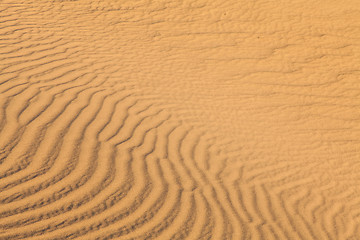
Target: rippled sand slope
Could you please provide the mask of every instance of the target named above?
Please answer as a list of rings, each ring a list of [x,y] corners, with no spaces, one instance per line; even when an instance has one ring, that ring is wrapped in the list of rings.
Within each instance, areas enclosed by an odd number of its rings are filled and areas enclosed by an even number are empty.
[[[146,239],[211,239],[218,240],[235,239],[328,239],[351,240],[360,239],[360,2],[356,0],[297,0],[217,0],[213,1],[163,0],[0,0],[0,240],[30,239],[34,240],[99,239],[141,240]]]

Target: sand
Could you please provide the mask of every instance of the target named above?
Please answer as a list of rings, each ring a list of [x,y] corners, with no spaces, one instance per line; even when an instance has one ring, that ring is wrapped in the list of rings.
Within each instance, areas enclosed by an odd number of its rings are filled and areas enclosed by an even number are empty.
[[[333,1],[287,0],[215,1],[79,0],[0,0],[0,239],[60,240],[65,239],[161,239],[235,239],[360,239],[360,2],[356,0]]]

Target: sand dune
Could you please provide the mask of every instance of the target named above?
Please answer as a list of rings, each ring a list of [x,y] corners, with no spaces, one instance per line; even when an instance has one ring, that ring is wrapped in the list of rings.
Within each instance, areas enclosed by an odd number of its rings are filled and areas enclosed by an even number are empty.
[[[0,239],[60,240],[65,239],[124,239],[128,240],[159,239],[360,239],[360,165],[360,96],[360,3],[354,0],[338,1],[202,1],[173,1],[53,0],[25,1],[1,0],[0,5]]]

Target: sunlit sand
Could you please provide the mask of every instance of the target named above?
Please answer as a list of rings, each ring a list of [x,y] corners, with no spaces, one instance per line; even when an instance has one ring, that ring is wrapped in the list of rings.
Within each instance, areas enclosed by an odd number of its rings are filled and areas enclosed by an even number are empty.
[[[235,1],[216,1],[74,0],[50,0],[28,1],[1,0],[0,7],[0,240],[30,239],[34,240],[101,239],[141,240],[146,239],[212,239],[216,240],[267,239],[360,239],[360,18],[360,2],[355,0],[335,1],[277,1],[273,0]]]

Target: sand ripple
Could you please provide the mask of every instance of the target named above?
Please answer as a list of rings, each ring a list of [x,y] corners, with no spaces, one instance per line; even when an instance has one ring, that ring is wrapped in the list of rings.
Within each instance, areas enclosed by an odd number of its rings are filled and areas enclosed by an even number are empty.
[[[24,239],[45,240],[80,239],[216,239],[360,239],[359,186],[359,96],[360,58],[358,17],[360,6],[357,1],[321,4],[304,1],[295,4],[273,1],[128,1],[56,0],[22,1],[0,0],[0,240]]]

